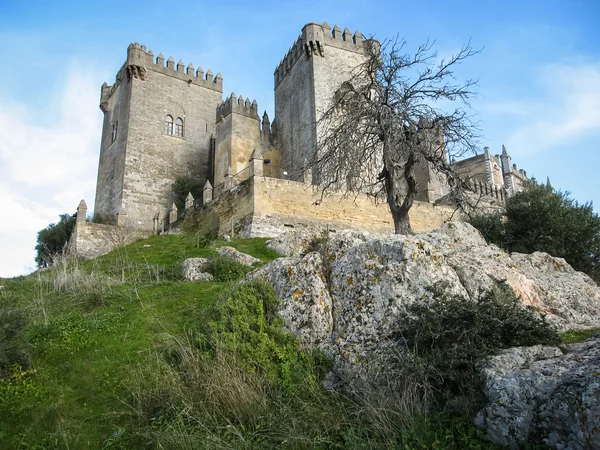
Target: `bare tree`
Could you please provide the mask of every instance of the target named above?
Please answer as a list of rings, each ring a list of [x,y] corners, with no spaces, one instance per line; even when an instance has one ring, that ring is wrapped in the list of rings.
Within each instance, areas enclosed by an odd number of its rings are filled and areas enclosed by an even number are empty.
[[[478,129],[468,112],[476,81],[470,80],[458,84],[454,75],[455,67],[467,58],[477,53],[469,44],[447,59],[439,60],[431,41],[420,46],[413,55],[404,53],[405,42],[398,39],[381,44],[371,39],[365,47],[366,61],[353,71],[351,78],[336,91],[331,103],[318,122],[318,144],[313,160],[306,165],[313,170],[313,178],[324,194],[329,189],[341,189],[353,194],[366,193],[386,199],[392,213],[396,234],[407,234],[411,232],[408,213],[414,202],[418,190],[417,169],[423,166],[444,177],[458,200],[465,197],[459,192],[464,186],[455,175],[448,159],[459,157],[467,152],[474,152]]]

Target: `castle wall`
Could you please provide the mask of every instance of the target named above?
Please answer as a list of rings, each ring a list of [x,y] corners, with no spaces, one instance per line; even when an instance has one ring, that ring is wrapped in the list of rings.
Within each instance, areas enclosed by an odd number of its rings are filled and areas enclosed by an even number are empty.
[[[116,215],[121,207],[123,188],[123,181],[125,173],[125,159],[128,130],[127,125],[129,118],[131,95],[131,83],[120,83],[115,86],[111,96],[106,92],[112,89],[104,84],[102,88],[103,99],[101,105],[104,115],[98,173],[95,198],[95,214],[109,220],[116,221]],[[116,125],[117,138],[113,141],[113,129]]]
[[[77,225],[70,238],[68,246],[67,255],[87,259],[93,258],[107,254],[111,251],[141,239],[149,237],[151,232],[143,230],[128,228],[112,225],[83,222],[85,223]]]
[[[171,186],[177,177],[186,176],[194,177],[202,185],[210,176],[209,171],[211,167],[210,138],[215,131],[214,120],[214,110],[221,100],[221,94],[160,73],[149,70],[145,81],[133,78],[131,111],[129,125],[131,130],[127,145],[126,172],[124,180],[123,207],[133,223],[127,223],[133,226],[140,225],[144,228],[152,229],[152,220],[157,211],[166,211],[171,201]],[[164,134],[164,122],[166,114],[171,114],[174,118],[181,117],[184,121],[184,138]]]
[[[315,227],[341,230],[345,229],[366,230],[374,233],[391,234],[394,229],[392,217],[387,203],[376,204],[372,198],[364,195],[345,197],[339,192],[333,192],[321,199],[320,194],[309,185],[294,181],[262,177],[253,177],[253,214],[252,224],[245,230],[249,236],[273,236],[287,231],[291,228]],[[416,233],[429,231],[438,227],[453,214],[454,208],[442,205],[438,206],[425,202],[415,202],[409,213],[411,225]]]
[[[289,180],[255,176],[225,192],[218,198],[201,207],[185,217],[186,226],[192,226],[202,234],[216,233],[241,235],[247,237],[273,237],[293,229],[311,228],[337,230],[347,229],[366,230],[374,233],[393,234],[393,221],[386,203],[376,204],[371,197],[362,194],[356,198],[345,198],[342,193],[333,192],[322,199],[317,191],[310,185]],[[415,232],[424,232],[437,228],[446,220],[459,218],[453,207],[416,201],[410,211],[410,221]]]
[[[275,114],[277,126],[277,143],[281,153],[282,175],[290,179],[298,180],[301,176],[301,169],[304,162],[304,155],[311,154],[316,145],[314,89],[312,66],[312,59],[301,56],[293,64],[289,73],[275,88]],[[287,171],[287,176],[282,174]]]

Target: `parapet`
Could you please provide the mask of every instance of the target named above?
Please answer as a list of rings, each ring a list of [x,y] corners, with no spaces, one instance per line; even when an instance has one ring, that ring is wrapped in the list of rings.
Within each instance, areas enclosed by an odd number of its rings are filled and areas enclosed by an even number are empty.
[[[318,56],[325,57],[326,49],[327,46],[363,54],[364,52],[364,43],[362,34],[357,30],[353,35],[347,27],[342,31],[337,24],[333,29],[325,22],[323,24],[311,23],[305,25],[302,30],[302,34],[298,38],[277,67],[275,71],[275,88],[287,74],[299,58],[304,55],[308,58],[312,56]]]
[[[161,52],[155,59],[152,50],[146,50],[146,45],[141,45],[136,42],[129,45],[127,51],[127,60],[116,75],[116,80],[114,86],[106,86],[110,90],[105,93],[103,85],[101,101],[101,110],[105,94],[109,97],[114,90],[125,77],[145,80],[146,74],[148,70],[183,80],[190,84],[198,85],[217,92],[222,93],[223,78],[220,72],[215,77],[210,69],[205,73],[201,67],[195,70],[193,64],[189,63],[186,69],[182,60],[175,65],[173,57],[169,57],[165,65],[165,59]]]
[[[235,93],[233,93],[222,103],[216,108],[216,122],[219,122],[223,118],[232,113],[237,113],[260,121],[258,114],[258,106],[256,100],[250,102],[249,98],[244,100],[243,96],[236,97]]]

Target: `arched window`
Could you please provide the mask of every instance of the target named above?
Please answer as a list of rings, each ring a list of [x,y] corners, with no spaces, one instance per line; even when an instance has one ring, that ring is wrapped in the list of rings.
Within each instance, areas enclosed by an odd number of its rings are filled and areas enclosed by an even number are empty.
[[[173,118],[171,115],[167,115],[165,118],[165,126],[164,133],[168,135],[173,135]]]
[[[183,123],[182,119],[178,117],[175,122],[175,131],[174,135],[177,137],[183,137],[184,135],[184,130]]]
[[[118,127],[118,123],[116,120],[114,124],[113,123],[112,136],[112,142],[113,142],[117,139]]]

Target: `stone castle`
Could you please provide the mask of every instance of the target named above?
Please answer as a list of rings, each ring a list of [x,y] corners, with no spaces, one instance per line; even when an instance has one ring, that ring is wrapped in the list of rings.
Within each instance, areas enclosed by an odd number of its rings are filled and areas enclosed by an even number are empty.
[[[300,170],[316,151],[320,113],[326,109],[338,87],[350,78],[352,70],[366,60],[365,42],[361,33],[325,24],[308,23],[274,72],[275,118],[271,122],[266,112],[260,117],[257,101],[231,94],[223,102],[223,76],[208,70],[158,55],[135,42],[128,47],[126,61],[118,72],[113,86],[102,84],[100,106],[104,115],[94,213],[105,225],[86,223],[80,219],[73,246],[78,254],[106,252],[101,240],[123,243],[146,233],[165,231],[184,216],[173,203],[172,184],[184,176],[205,187],[201,194],[189,195],[185,206],[185,218],[207,232],[238,233],[248,236],[273,236],[291,227],[316,226],[359,228],[388,233],[393,227],[387,204],[374,204],[371,198],[346,199],[341,192],[320,200],[316,195],[310,173]],[[472,181],[474,190],[498,205],[517,188],[527,174],[510,166],[510,158],[504,149],[501,156],[491,156],[488,149],[482,154],[456,164]],[[453,212],[450,207],[436,204],[447,192],[443,183],[426,169],[420,172],[418,201],[411,212],[411,221],[416,232],[437,227]],[[82,201],[77,213],[84,217],[88,207]]]

